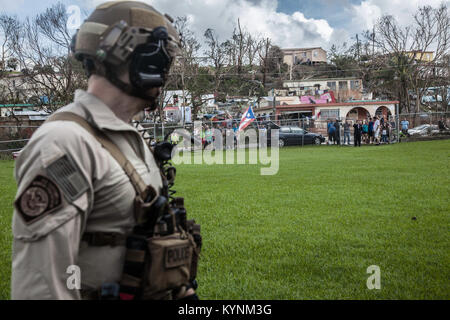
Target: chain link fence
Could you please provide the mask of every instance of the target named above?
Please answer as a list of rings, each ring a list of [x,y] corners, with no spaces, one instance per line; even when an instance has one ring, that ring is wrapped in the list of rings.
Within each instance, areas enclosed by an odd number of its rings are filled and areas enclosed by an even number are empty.
[[[280,137],[292,135],[294,143],[288,143],[297,145],[318,144],[314,137],[321,136],[320,144],[354,145],[354,124],[358,122],[365,126],[369,126],[370,119],[338,118],[328,119],[321,118],[317,119],[305,117],[301,118],[285,118],[281,117],[277,119],[266,117],[259,117],[246,128],[252,128],[258,131],[264,128],[269,138],[271,129],[280,127]],[[450,112],[437,112],[435,113],[423,113],[403,114],[388,117],[383,119],[383,125],[380,129],[378,139],[368,130],[362,134],[361,144],[395,143],[405,141],[413,141],[423,139],[443,138],[450,137]],[[10,154],[23,148],[29,140],[31,136],[39,126],[21,125],[0,125],[0,154]],[[152,141],[158,142],[169,138],[176,129],[184,129],[193,134],[196,123],[177,124],[173,123],[154,123],[146,121],[141,121],[139,130],[142,134],[146,133]],[[203,130],[201,137],[205,137],[204,132],[210,129],[219,129],[224,137],[231,132],[235,133],[233,129],[239,127],[240,119],[227,119],[219,121],[203,120],[197,126]],[[330,122],[337,129],[332,135],[329,130]]]
[[[362,144],[385,143],[395,143],[403,141],[412,140],[411,137],[426,137],[431,138],[439,136],[447,136],[450,134],[448,130],[450,126],[450,112],[438,112],[436,113],[427,113],[401,114],[397,116],[390,116],[380,119],[380,126],[377,139],[375,136],[376,131],[370,132],[370,118],[362,119],[347,118],[343,117],[330,119],[322,118],[316,119],[307,117],[301,118],[285,118],[281,117],[277,119],[266,117],[259,117],[247,128],[252,128],[258,130],[262,128],[268,129],[278,127],[290,127],[292,134],[297,133],[300,137],[296,144],[301,145],[310,144],[312,139],[308,139],[308,136],[321,135],[324,139],[323,144],[354,145],[354,129],[353,125],[359,121],[368,130],[363,132],[361,142]],[[194,130],[194,123],[184,124],[156,124],[143,122],[141,124],[155,141],[160,141],[168,137],[175,129],[185,129],[192,133]],[[217,121],[205,120],[199,121],[203,130],[213,129],[219,129],[220,131],[233,130],[233,127],[239,127],[240,119],[226,119],[228,120]],[[408,133],[402,132],[402,122],[407,121],[408,129]],[[332,134],[329,133],[329,123],[331,122],[337,130]],[[302,131],[306,136],[301,137]],[[335,125],[336,119],[338,124]],[[285,129],[281,128],[281,132]]]

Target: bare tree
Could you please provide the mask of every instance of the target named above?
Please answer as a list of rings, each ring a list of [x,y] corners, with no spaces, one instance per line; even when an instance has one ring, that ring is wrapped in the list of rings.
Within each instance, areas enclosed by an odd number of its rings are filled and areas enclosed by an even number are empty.
[[[21,76],[26,83],[24,87],[25,94],[22,98],[27,100],[34,96],[34,102],[41,102],[42,107],[53,110],[73,100],[73,95],[76,88],[86,88],[86,80],[80,64],[70,54],[70,48],[71,36],[66,26],[67,18],[66,10],[63,4],[57,3],[42,13],[30,18],[26,18],[23,22],[16,19],[14,23],[17,27],[13,30],[9,41],[13,56],[17,59],[22,71]]]
[[[7,62],[11,57],[11,39],[14,34],[14,30],[18,28],[18,23],[16,17],[11,17],[3,13],[0,17],[0,37],[1,41],[0,44],[1,48],[0,55],[0,70],[4,70],[7,66]]]
[[[175,21],[175,26],[180,35],[181,45],[181,49],[178,55],[170,76],[170,80],[166,85],[165,89],[172,88],[182,89],[182,106],[187,107],[189,101],[192,108],[192,115],[195,119],[202,106],[210,99],[204,97],[209,93],[212,88],[212,84],[211,77],[208,73],[208,68],[201,65],[207,63],[206,59],[200,56],[200,51],[201,45],[195,35],[190,28],[188,21],[186,17],[178,17]],[[171,97],[166,97],[167,102]]]
[[[206,44],[208,48],[206,52],[207,59],[213,64],[212,73],[214,77],[214,93],[218,96],[220,86],[223,79],[223,75],[225,71],[226,53],[226,44],[219,41],[217,34],[215,33],[213,29],[207,29],[204,34],[206,40]]]
[[[230,40],[225,41],[225,45],[228,61],[228,63],[231,67],[232,72],[236,72],[239,78],[245,72],[244,67],[250,71],[253,71],[253,67],[258,54],[261,48],[263,40],[258,36],[253,35],[241,26],[239,18]]]
[[[261,49],[261,48],[263,41],[260,37],[247,33],[246,38],[246,53],[250,70],[253,71],[253,66],[257,57],[258,53]]]
[[[0,54],[0,103],[16,103],[17,97],[14,92],[16,74],[9,72],[9,69],[16,69],[18,63],[17,59],[12,56],[12,50],[11,46],[14,29],[18,28],[16,17],[11,17],[3,13],[0,17],[0,40],[1,38],[0,47],[1,45]]]
[[[262,73],[262,84],[264,88],[265,90],[266,88],[266,84],[267,76],[269,61],[269,53],[271,46],[271,42],[270,38],[265,38],[262,42],[262,44],[259,49],[260,65]]]
[[[242,73],[243,70],[242,70],[244,62],[247,43],[246,42],[246,32],[243,31],[240,24],[240,20],[238,18],[238,25],[237,29],[234,30],[233,37],[232,37],[234,41],[236,47],[236,51],[237,73],[239,77]]]
[[[448,9],[443,3],[438,9],[428,6],[420,7],[413,17],[413,24],[402,28],[392,16],[388,15],[384,16],[377,21],[373,34],[366,31],[366,40],[370,41],[378,48],[378,53],[372,61],[378,61],[392,69],[392,82],[401,88],[397,91],[401,109],[410,112],[420,112],[421,99],[425,91],[435,79],[435,69],[436,63],[444,54],[448,53],[450,46],[450,19]],[[410,92],[415,93],[411,96],[415,99],[415,105],[410,104]],[[434,53],[433,58],[429,57],[430,52]],[[369,33],[373,36],[368,37]]]

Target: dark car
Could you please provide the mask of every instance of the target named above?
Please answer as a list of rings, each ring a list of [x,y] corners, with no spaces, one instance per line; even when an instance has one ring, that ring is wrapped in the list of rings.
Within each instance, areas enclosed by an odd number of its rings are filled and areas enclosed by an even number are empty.
[[[314,133],[309,132],[299,127],[289,126],[281,126],[279,129],[279,146],[282,147],[288,145],[305,145],[312,144],[319,145],[325,141],[325,139],[322,135]]]

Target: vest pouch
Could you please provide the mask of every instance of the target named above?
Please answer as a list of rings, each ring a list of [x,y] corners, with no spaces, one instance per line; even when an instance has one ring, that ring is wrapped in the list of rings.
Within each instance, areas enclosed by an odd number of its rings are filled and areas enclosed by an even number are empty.
[[[186,225],[187,225],[187,229],[190,235],[192,235],[195,245],[193,252],[190,273],[190,281],[196,280],[195,279],[197,275],[198,260],[199,258],[202,245],[202,238],[200,232],[200,225],[195,223],[195,220],[187,220]]]
[[[155,197],[149,202],[144,202],[140,195],[139,195],[135,197],[134,206],[134,214],[137,224],[142,224],[146,223],[150,220],[152,220],[153,219],[149,216],[153,214],[158,214],[157,210],[154,210],[154,205],[155,203],[159,203],[159,200],[163,200],[164,197]]]
[[[156,299],[165,291],[171,290],[188,284],[190,277],[190,271],[194,245],[193,237],[190,234],[177,232],[166,236],[155,236],[148,239],[148,249],[149,255],[148,270],[143,293],[143,299]]]

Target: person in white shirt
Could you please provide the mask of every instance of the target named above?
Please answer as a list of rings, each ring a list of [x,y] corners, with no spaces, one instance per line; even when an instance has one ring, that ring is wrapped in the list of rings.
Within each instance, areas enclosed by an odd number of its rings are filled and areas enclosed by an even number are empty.
[[[378,117],[375,117],[376,121],[375,119],[374,126],[374,142],[375,140],[377,144],[381,143],[379,142],[380,126],[380,119],[379,121]]]

